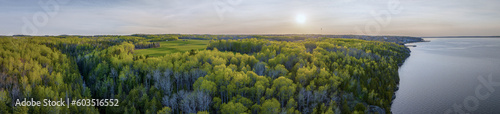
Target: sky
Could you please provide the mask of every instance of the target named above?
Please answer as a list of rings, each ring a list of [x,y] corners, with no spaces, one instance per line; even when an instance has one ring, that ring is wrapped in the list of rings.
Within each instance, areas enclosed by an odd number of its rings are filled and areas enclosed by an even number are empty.
[[[34,35],[108,35],[149,34],[307,34],[364,35],[392,35],[415,36],[445,36],[478,35],[484,36],[495,35],[500,36],[500,0],[0,0],[0,35],[13,35],[17,34]]]

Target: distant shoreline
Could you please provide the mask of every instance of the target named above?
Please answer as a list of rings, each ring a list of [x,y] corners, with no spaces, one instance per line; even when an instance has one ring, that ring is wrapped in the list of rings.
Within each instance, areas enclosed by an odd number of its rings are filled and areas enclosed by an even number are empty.
[[[420,37],[423,38],[500,38],[500,36],[433,36],[431,37]]]
[[[223,40],[231,39],[235,40],[240,39],[255,38],[260,39],[264,39],[278,41],[293,41],[304,40],[310,38],[335,38],[356,39],[360,39],[370,41],[375,41],[392,42],[397,44],[402,45],[409,43],[422,42],[426,42],[421,37],[401,36],[379,36],[357,35],[334,35],[312,34],[273,34],[251,35],[222,35],[200,34],[134,34],[130,35],[58,35],[57,37],[76,37],[80,38],[99,37],[110,37],[133,36],[140,36],[138,37],[144,36],[151,35],[159,37],[172,37],[170,36],[178,37],[178,39],[194,39],[209,40],[214,38],[219,39],[225,39]],[[56,37],[50,35],[38,36],[23,35],[1,36],[0,37]]]

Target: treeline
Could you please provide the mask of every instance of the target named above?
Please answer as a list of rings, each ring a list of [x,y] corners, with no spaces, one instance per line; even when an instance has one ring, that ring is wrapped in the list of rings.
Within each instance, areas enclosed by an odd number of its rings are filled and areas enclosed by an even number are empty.
[[[160,43],[158,42],[140,42],[133,44],[135,45],[135,49],[141,49],[152,48],[156,48],[160,47]]]
[[[251,53],[260,52],[262,48],[264,45],[269,43],[269,41],[262,40],[258,40],[254,38],[250,39],[246,39],[245,41],[239,40],[231,40],[233,39],[225,40],[212,40],[207,47],[208,50],[212,50],[216,48],[221,51],[233,51],[242,53],[247,54]]]
[[[295,41],[307,39],[307,37],[305,36],[288,35],[253,35],[252,37],[259,39],[273,40],[276,41]]]
[[[171,41],[178,40],[178,35],[168,35],[164,34],[166,35],[158,34],[157,35],[151,34],[134,34],[130,36],[142,37],[147,39],[151,39],[149,40],[155,42],[162,41]]]
[[[99,99],[119,99],[119,107],[76,107],[68,109],[59,109],[59,113],[68,112],[72,113],[84,111],[106,113],[258,113],[374,113],[389,113],[393,95],[399,81],[398,74],[398,64],[402,63],[409,55],[409,51],[406,47],[392,43],[349,39],[309,39],[294,42],[272,41],[260,39],[224,40],[212,40],[206,50],[194,52],[174,53],[159,57],[146,57],[142,55],[133,56],[134,50],[141,42],[139,35],[128,39],[84,38],[74,38],[75,42],[69,44],[86,47],[87,43],[93,41],[98,45],[104,45],[99,48],[66,48],[66,46],[48,45],[52,42],[68,43],[67,38],[52,38],[48,40],[41,40],[34,38],[16,39],[10,38],[2,39],[2,73],[3,77],[10,77],[11,83],[3,83],[0,95],[0,102],[6,102],[0,109],[6,113],[16,113],[18,108],[12,105],[13,100],[19,98],[44,98],[31,94],[27,95],[23,94],[25,88],[21,82],[26,79],[29,81],[37,79],[41,76],[33,73],[46,74],[52,67],[52,73],[61,71],[60,75],[40,79],[43,81],[34,83],[29,82],[30,86],[55,87],[60,88],[62,82],[66,88],[53,90],[56,94],[44,95],[50,98],[66,98],[66,91],[73,91],[68,96],[74,99],[90,98]],[[23,60],[37,61],[32,63],[45,70],[33,70],[23,76],[19,66],[23,66]],[[29,113],[52,113],[45,110],[37,111],[43,107],[26,107],[23,111]],[[22,48],[15,50],[10,42],[43,50],[25,51],[33,48]],[[66,56],[63,52],[69,53],[70,49],[84,54]],[[17,55],[11,53],[33,53],[42,52],[38,54],[21,54]],[[46,89],[41,89],[34,93],[50,91]],[[15,81],[19,89],[12,89]],[[62,77],[62,81],[55,81],[58,77]],[[114,44],[115,41],[122,41],[118,44]],[[69,58],[74,56],[74,62]],[[380,109],[386,112],[375,111]],[[15,43],[22,41],[26,43]]]
[[[27,43],[43,44],[51,48],[56,49],[60,51],[64,54],[68,55],[71,57],[76,57],[84,55],[94,51],[99,51],[107,48],[111,46],[118,45],[124,42],[134,43],[136,49],[156,48],[160,47],[160,43],[152,41],[151,39],[147,39],[142,37],[130,36],[84,36],[86,37],[78,36],[28,36],[26,37],[11,37],[13,38],[21,40]],[[16,39],[12,41],[17,41]],[[8,38],[10,37],[5,37]]]

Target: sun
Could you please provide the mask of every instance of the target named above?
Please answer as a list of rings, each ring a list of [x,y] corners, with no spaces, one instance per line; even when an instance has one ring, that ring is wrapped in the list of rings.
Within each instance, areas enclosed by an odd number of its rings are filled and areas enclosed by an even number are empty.
[[[300,24],[301,24],[305,23],[306,19],[306,16],[302,14],[298,14],[297,16],[296,14],[296,22]]]

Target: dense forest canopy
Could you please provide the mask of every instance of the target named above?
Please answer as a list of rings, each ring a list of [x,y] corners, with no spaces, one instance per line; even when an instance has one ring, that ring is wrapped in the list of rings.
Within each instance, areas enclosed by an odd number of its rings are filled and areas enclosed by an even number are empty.
[[[4,36],[0,40],[0,113],[164,113],[276,113],[369,113],[390,113],[391,103],[399,81],[398,68],[409,55],[409,49],[396,43],[355,39],[290,37],[297,40],[269,40],[269,36],[254,36],[254,38],[234,39],[206,38],[210,41],[205,50],[196,50],[168,54],[157,57],[151,57],[144,55],[134,55],[134,50],[139,49],[160,47],[158,41],[175,40],[183,39],[191,35],[182,35],[170,36],[138,34],[129,36]],[[43,107],[13,106],[16,100],[25,98],[37,100],[46,99],[119,99],[119,107]]]

